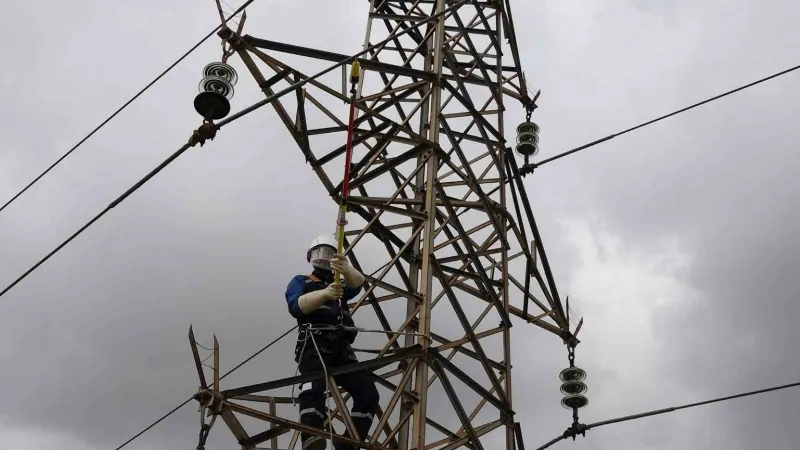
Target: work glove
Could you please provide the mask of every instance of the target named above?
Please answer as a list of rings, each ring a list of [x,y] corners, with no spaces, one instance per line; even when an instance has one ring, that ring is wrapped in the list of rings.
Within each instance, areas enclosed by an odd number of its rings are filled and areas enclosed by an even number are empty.
[[[300,311],[304,314],[309,314],[317,310],[322,305],[330,301],[342,299],[344,286],[338,281],[327,286],[326,288],[307,293],[299,297],[298,304]]]
[[[334,282],[327,286],[323,291],[328,301],[337,300],[341,299],[343,295],[344,291],[343,285],[339,282]]]
[[[361,273],[350,265],[344,255],[336,254],[330,259],[330,267],[335,271],[339,271],[344,276],[347,286],[353,288],[361,286],[365,279]]]

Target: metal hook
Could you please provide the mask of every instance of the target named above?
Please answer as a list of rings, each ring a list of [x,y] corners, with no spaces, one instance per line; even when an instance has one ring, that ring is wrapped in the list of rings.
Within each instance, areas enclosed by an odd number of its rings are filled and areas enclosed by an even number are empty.
[[[205,444],[209,433],[218,415],[214,414],[210,414],[211,418],[207,424],[206,421],[206,411],[209,410],[212,405],[214,400],[214,396],[209,396],[208,404],[202,404],[201,402],[200,410],[201,428],[199,434],[198,440],[198,444],[195,450],[205,450]]]

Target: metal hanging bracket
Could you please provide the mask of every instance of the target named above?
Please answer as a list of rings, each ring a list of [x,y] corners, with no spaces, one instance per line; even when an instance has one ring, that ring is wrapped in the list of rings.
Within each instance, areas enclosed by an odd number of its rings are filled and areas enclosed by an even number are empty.
[[[209,433],[218,415],[221,414],[223,402],[220,394],[219,371],[220,366],[219,353],[219,344],[215,335],[214,338],[214,344],[212,350],[213,366],[211,367],[213,372],[213,382],[210,389],[207,384],[203,367],[205,366],[204,361],[200,359],[198,347],[206,348],[199,345],[195,339],[192,326],[190,326],[189,334],[189,338],[193,356],[200,382],[199,392],[192,397],[199,402],[198,412],[200,412],[200,419],[201,425],[196,450],[205,450],[205,444]],[[206,421],[210,416],[210,421]]]

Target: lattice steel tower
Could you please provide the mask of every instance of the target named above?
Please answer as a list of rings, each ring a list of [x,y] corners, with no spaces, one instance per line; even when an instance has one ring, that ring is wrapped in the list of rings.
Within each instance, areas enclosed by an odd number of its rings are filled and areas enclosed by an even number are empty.
[[[529,156],[538,141],[538,127],[529,123],[535,104],[524,81],[508,0],[459,1],[447,0],[372,0],[369,4],[366,38],[357,59],[361,68],[357,88],[346,246],[350,263],[368,276],[364,291],[351,303],[356,325],[382,333],[361,332],[355,346],[374,350],[361,356],[357,368],[371,368],[381,391],[381,409],[364,447],[380,449],[520,448],[521,433],[513,413],[510,350],[512,322],[537,325],[573,347],[577,343],[558,293],[515,162],[516,135],[506,139],[504,116],[506,101],[527,111],[528,126],[511,125],[512,131],[529,131],[529,141],[521,152]],[[224,60],[251,74],[333,201],[339,203],[342,193],[350,67],[356,57],[265,40],[243,34],[241,26],[235,31],[224,26],[219,34],[227,51]],[[243,448],[300,448],[298,410],[291,403],[289,387],[310,378],[300,376],[220,391],[218,382],[203,385],[197,399],[223,419]],[[337,431],[350,420],[344,405],[349,397],[334,387],[331,393]],[[259,430],[244,430],[240,414],[270,423]],[[274,360],[282,365],[292,364],[292,354],[280,355]],[[310,76],[319,63],[330,71]]]

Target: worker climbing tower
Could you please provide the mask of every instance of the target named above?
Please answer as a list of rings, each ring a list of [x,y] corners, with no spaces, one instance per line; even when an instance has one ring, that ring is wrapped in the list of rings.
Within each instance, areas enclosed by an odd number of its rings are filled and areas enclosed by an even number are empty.
[[[245,83],[244,72],[251,74],[274,114],[284,125],[307,163],[333,201],[346,209],[342,248],[352,265],[367,276],[364,291],[350,303],[354,320],[362,330],[354,346],[361,350],[359,363],[309,375],[291,376],[247,386],[220,387],[218,362],[215,381],[207,384],[200,364],[201,389],[196,397],[207,417],[221,417],[243,448],[300,449],[299,434],[302,430],[329,438],[329,431],[309,429],[300,424],[294,399],[300,383],[365,367],[373,373],[381,395],[381,409],[362,447],[376,449],[522,449],[520,424],[515,419],[511,366],[512,325],[537,327],[556,336],[553,343],[575,349],[577,329],[562,304],[520,175],[519,163],[538,153],[539,128],[532,120],[536,98],[526,86],[516,42],[510,0],[370,0],[363,5],[367,23],[363,48],[354,56],[273,41],[244,33],[245,15],[238,18],[237,30],[224,25],[218,33],[223,42],[223,58],[201,75],[222,78],[215,83],[204,82],[196,107],[207,119],[227,115],[234,82]],[[349,396],[331,383],[329,417],[338,435],[351,420],[346,406]],[[504,112],[517,107],[523,123],[506,124]],[[290,367],[293,354],[274,357],[277,365]],[[290,157],[290,149],[264,145],[265,150]],[[261,429],[247,429],[242,418],[258,419]],[[333,233],[338,218],[331,217],[330,228]]]

